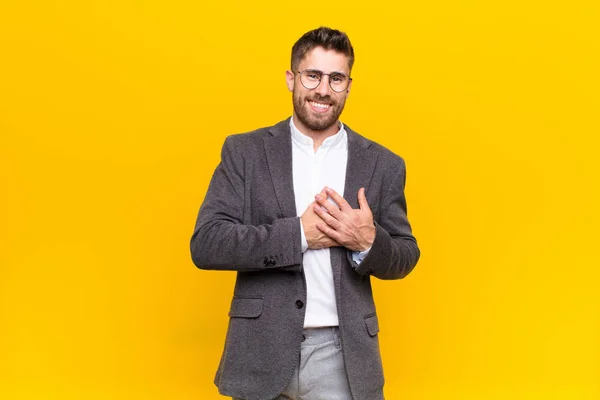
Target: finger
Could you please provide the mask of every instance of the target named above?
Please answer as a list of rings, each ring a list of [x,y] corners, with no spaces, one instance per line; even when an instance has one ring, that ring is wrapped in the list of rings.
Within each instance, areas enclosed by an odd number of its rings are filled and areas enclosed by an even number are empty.
[[[319,194],[315,196],[315,198],[318,204],[327,210],[327,212],[334,216],[337,220],[338,219],[341,213],[341,212],[337,205],[332,203],[333,202],[328,201],[326,196],[322,196]]]
[[[312,201],[307,208],[311,208],[314,206],[312,205],[317,205],[319,204],[316,198],[317,194],[316,196],[315,194],[315,200]],[[326,198],[327,196],[327,195],[324,188],[319,194]]]
[[[320,223],[316,225],[317,229],[338,243],[340,243],[340,240],[341,234],[330,227],[326,224],[322,223]]]
[[[341,225],[339,221],[333,217],[327,212],[320,207],[319,205],[315,205],[314,208],[315,213],[325,222],[331,227],[336,230],[339,229]]]
[[[348,202],[341,196],[331,188],[327,188],[326,191],[328,195],[332,198],[342,211],[348,211],[352,209]]]
[[[364,188],[360,188],[358,192],[358,202],[359,206],[362,211],[367,210],[371,211],[370,210],[365,194],[365,190]]]

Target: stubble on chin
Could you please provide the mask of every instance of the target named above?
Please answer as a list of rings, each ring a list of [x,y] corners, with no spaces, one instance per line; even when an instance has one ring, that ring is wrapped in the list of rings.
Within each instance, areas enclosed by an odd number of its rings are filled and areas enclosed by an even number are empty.
[[[343,104],[340,108],[340,103],[335,103],[331,105],[333,111],[327,115],[312,115],[308,105],[306,99],[294,96],[293,94],[293,104],[295,113],[300,121],[308,128],[314,131],[322,131],[326,130],[335,124],[336,124],[343,109]]]

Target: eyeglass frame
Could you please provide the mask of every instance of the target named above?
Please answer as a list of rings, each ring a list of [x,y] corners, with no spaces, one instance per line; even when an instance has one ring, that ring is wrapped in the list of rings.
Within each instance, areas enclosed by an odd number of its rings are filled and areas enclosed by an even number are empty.
[[[333,88],[331,79],[328,79],[328,82],[331,89],[332,90],[337,93],[341,93],[347,90],[353,80],[350,76],[340,72],[325,73],[319,70],[311,69],[306,69],[302,71],[297,70],[292,72],[298,73],[300,76],[300,81],[303,86],[308,90],[313,90],[319,87],[322,81],[322,77],[325,75],[329,76],[334,75],[341,75],[347,77],[349,81],[347,87],[339,91]],[[307,71],[312,72],[319,73],[321,77],[320,76],[319,83],[315,87],[309,88],[303,83],[302,78],[302,74]]]

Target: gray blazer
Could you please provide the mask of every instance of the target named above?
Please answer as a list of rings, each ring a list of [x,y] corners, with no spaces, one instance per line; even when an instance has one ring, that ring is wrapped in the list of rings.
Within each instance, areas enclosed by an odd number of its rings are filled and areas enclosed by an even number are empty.
[[[225,346],[215,379],[221,394],[251,400],[272,400],[283,391],[298,363],[305,311],[306,291],[302,262],[300,223],[296,212],[293,188],[291,132],[288,119],[272,127],[259,129],[249,133],[229,136],[223,145],[221,163],[217,166],[198,216],[191,242],[191,254],[194,263],[201,269],[238,271],[229,314],[230,319]],[[351,252],[341,246],[330,249],[344,360],[352,394],[354,400],[383,400],[383,373],[378,341],[379,326],[370,283],[371,276],[383,279],[399,279],[407,275],[417,263],[420,253],[407,218],[404,192],[405,166],[403,159],[376,143],[366,139],[345,126],[348,136],[348,158],[344,197],[353,208],[358,208],[357,193],[360,187],[365,187],[367,200],[373,212],[376,228],[375,240],[367,257],[358,265],[352,260]]]

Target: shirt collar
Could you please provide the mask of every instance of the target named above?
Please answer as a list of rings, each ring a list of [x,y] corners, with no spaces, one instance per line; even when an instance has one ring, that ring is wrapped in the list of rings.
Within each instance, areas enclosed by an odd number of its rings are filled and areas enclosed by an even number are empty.
[[[313,146],[313,139],[306,135],[300,132],[295,125],[292,116],[290,119],[290,125],[292,140],[298,144],[307,145]],[[337,133],[327,138],[323,141],[322,146],[327,147],[331,146],[332,147],[337,145],[341,143],[346,137],[346,131],[342,122],[339,120],[340,128]]]

